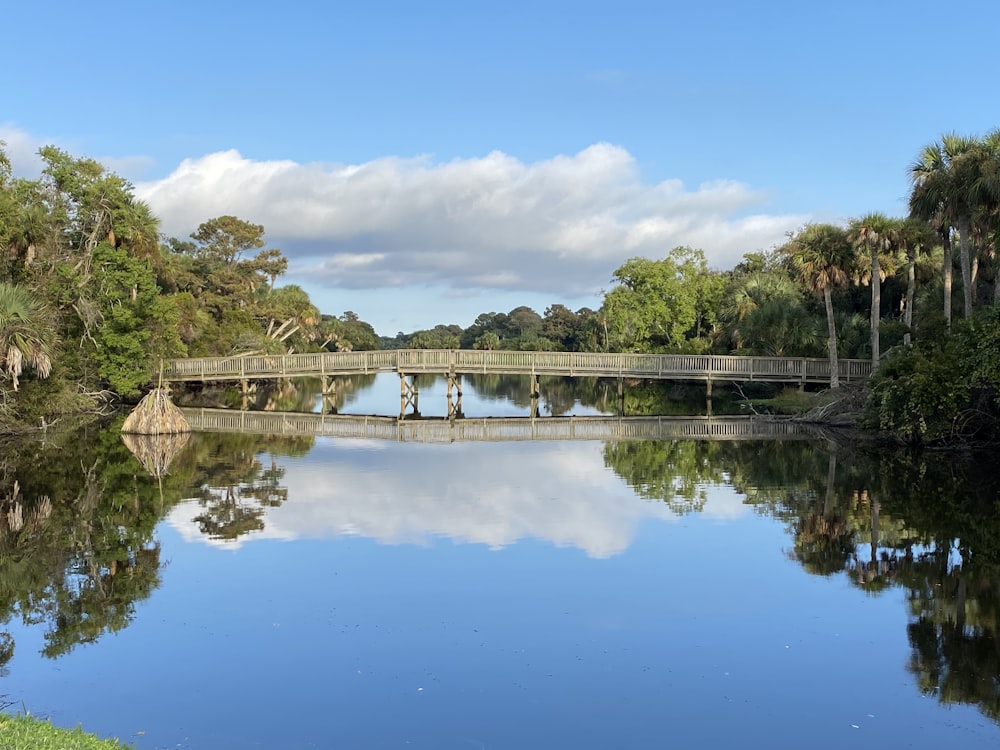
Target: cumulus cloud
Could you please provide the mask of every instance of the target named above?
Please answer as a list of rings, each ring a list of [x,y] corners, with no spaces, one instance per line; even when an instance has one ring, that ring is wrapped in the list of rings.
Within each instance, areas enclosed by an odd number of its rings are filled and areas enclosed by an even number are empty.
[[[186,160],[164,179],[137,184],[137,193],[152,204],[167,233],[183,237],[212,215],[233,214],[265,226],[270,244],[280,247],[292,261],[291,275],[307,276],[313,284],[352,289],[424,285],[536,291],[569,296],[593,295],[608,284],[612,271],[630,256],[662,257],[674,245],[702,247],[714,267],[729,268],[746,252],[773,246],[808,217],[766,214],[767,195],[742,183],[724,180],[707,182],[692,190],[675,179],[653,184],[643,182],[634,158],[622,147],[600,142],[577,153],[526,163],[498,151],[479,158],[437,162],[427,157],[410,158],[384,157],[361,164],[301,164],[291,161],[253,161],[232,150]]]
[[[167,234],[186,238],[203,220],[228,213],[266,226],[268,243],[282,249],[291,261],[289,281],[309,280],[310,286],[358,290],[396,287],[533,292],[557,298],[592,298],[610,284],[611,272],[630,256],[663,257],[672,246],[687,245],[703,249],[714,268],[730,268],[746,252],[773,246],[810,217],[767,213],[768,194],[740,182],[717,179],[689,189],[679,180],[644,183],[634,158],[620,146],[600,142],[572,155],[558,155],[529,164],[498,151],[476,158],[436,161],[426,156],[407,158],[388,156],[359,164],[300,163],[288,160],[256,161],[231,150],[184,160],[165,178],[135,183],[137,194],[151,204]],[[74,144],[32,135],[10,124],[0,123],[0,134],[17,175],[36,176],[43,166],[36,152],[40,146],[51,142],[79,156]],[[94,157],[110,169],[130,179],[150,171],[154,160],[145,156]]]

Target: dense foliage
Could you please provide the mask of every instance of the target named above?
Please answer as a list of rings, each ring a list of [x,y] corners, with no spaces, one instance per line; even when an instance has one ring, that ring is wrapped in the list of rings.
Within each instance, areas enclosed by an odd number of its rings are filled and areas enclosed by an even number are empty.
[[[39,150],[45,167],[38,179],[13,178],[8,160],[0,147],[0,423],[33,423],[118,397],[134,397],[151,384],[160,359],[174,357],[377,347],[375,332],[350,312],[340,319],[320,315],[302,288],[274,285],[288,267],[281,250],[266,247],[263,227],[232,216],[212,217],[193,229],[188,241],[163,236],[149,206],[134,197],[132,186],[91,159],[74,158],[53,146]]]
[[[846,227],[812,223],[789,235],[785,245],[768,251],[749,251],[733,270],[710,269],[702,249],[670,248],[661,259],[631,258],[611,273],[612,287],[597,310],[552,304],[541,314],[526,306],[482,313],[466,329],[452,323],[382,338],[355,313],[321,314],[299,286],[275,286],[289,264],[279,249],[266,247],[263,227],[230,215],[206,219],[185,239],[162,237],[150,207],[134,197],[131,185],[93,160],[75,158],[52,146],[39,150],[45,169],[38,180],[15,178],[0,147],[0,419],[31,421],[72,410],[100,396],[134,397],[149,386],[161,358],[249,353],[390,348],[436,348],[756,354],[760,355],[867,358],[884,369],[866,423],[912,442],[931,442],[972,434],[986,436],[997,414],[996,377],[991,361],[996,315],[977,313],[996,304],[1000,292],[1000,129],[981,138],[947,135],[923,149],[909,169],[912,183],[909,218],[892,218],[875,212],[849,221]],[[952,300],[956,264],[962,304]],[[900,344],[915,347],[892,358],[884,356]],[[961,374],[949,368],[956,357],[964,364]],[[951,325],[954,311],[962,313],[963,326]]]

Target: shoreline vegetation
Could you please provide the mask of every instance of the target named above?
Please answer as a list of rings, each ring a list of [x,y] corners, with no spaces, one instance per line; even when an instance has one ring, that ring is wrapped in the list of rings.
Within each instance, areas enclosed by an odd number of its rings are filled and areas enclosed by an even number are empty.
[[[95,735],[86,732],[79,726],[75,729],[65,729],[57,727],[49,721],[29,715],[0,713],[0,748],[10,750],[126,750],[134,746],[111,739],[102,739]]]
[[[907,169],[911,182],[908,217],[892,218],[875,212],[852,219],[845,226],[811,223],[790,234],[783,245],[767,250],[749,248],[734,269],[711,269],[702,250],[685,246],[666,250],[662,259],[630,258],[612,272],[613,285],[596,309],[571,310],[556,302],[540,313],[526,306],[480,314],[471,325],[440,324],[431,329],[382,337],[352,310],[337,316],[321,313],[301,287],[278,283],[289,266],[283,251],[266,243],[264,227],[231,215],[208,218],[183,238],[163,236],[150,206],[136,198],[131,184],[92,159],[75,157],[50,145],[38,150],[44,168],[37,179],[16,177],[0,142],[0,434],[30,433],[75,416],[108,413],[152,390],[157,363],[167,358],[390,348],[462,348],[565,351],[602,351],[871,358],[876,371],[863,404],[855,407],[857,426],[909,445],[951,445],[1000,438],[1000,128],[981,138],[947,134],[924,148]],[[834,419],[834,408],[814,412],[815,419]],[[839,393],[841,385],[833,375],[828,390]]]

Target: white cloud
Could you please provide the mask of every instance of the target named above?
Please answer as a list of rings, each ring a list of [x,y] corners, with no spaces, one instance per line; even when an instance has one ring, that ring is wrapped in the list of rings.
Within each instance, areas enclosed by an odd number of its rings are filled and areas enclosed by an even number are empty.
[[[571,156],[562,155],[529,164],[497,151],[480,158],[435,162],[428,157],[409,158],[387,157],[356,165],[302,164],[290,161],[253,161],[232,150],[184,161],[165,179],[137,184],[137,190],[163,220],[164,232],[183,237],[212,215],[232,214],[266,226],[268,242],[284,250],[292,262],[290,276],[306,278],[313,284],[352,289],[428,285],[545,292],[563,297],[592,295],[608,285],[613,270],[630,256],[661,257],[676,244],[702,247],[714,267],[729,268],[749,251],[773,246],[808,217],[762,213],[768,196],[741,183],[724,180],[707,182],[690,191],[676,179],[648,185],[642,181],[634,159],[624,148],[601,142]]]
[[[676,244],[702,248],[714,268],[729,268],[747,252],[772,246],[810,217],[765,213],[768,194],[732,180],[715,180],[688,190],[678,179],[645,184],[633,157],[622,147],[600,142],[574,154],[527,163],[498,151],[476,158],[437,162],[426,156],[403,158],[390,156],[354,165],[251,160],[232,150],[184,160],[164,179],[136,183],[136,194],[150,202],[167,234],[185,238],[207,218],[230,213],[265,226],[269,243],[284,250],[291,262],[288,280],[318,289],[438,288],[467,294],[475,290],[543,295],[553,299],[593,299],[610,284],[612,271],[630,256],[662,257]],[[17,174],[34,177],[41,170],[37,147],[51,142],[79,156],[73,144],[35,136],[8,124],[0,124],[0,133]],[[110,169],[132,178],[149,170],[153,162],[148,156],[97,158]]]

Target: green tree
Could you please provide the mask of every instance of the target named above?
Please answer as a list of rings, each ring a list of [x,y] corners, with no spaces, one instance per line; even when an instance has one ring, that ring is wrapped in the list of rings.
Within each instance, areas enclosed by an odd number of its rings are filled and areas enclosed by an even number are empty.
[[[797,301],[802,292],[789,272],[787,255],[779,258],[772,254],[755,253],[744,255],[744,261],[737,265],[729,275],[727,286],[719,307],[719,318],[724,327],[726,338],[731,346],[738,350],[743,348],[746,343],[742,323],[762,305],[771,299],[792,300]]]
[[[927,223],[911,217],[903,221],[899,228],[899,241],[905,254],[906,260],[905,266],[907,283],[904,307],[904,323],[907,329],[904,339],[904,344],[908,346],[911,342],[911,335],[913,324],[913,312],[915,300],[916,278],[916,264],[918,256],[929,251],[933,247],[935,240],[934,234],[930,227]]]
[[[150,263],[103,241],[93,250],[95,287],[102,320],[94,338],[99,375],[121,396],[135,396],[149,382],[159,360],[181,356],[187,353],[178,333],[179,316],[178,309],[159,293]]]
[[[462,332],[460,339],[460,348],[471,349],[479,338],[487,333],[495,334],[498,342],[497,348],[501,347],[504,341],[512,335],[512,327],[506,313],[489,312],[480,314],[472,324]]]
[[[30,368],[41,378],[49,377],[52,366],[52,357],[55,345],[55,333],[45,308],[27,289],[0,281],[0,376],[10,381],[14,391],[18,390],[20,377],[25,367]]]
[[[823,296],[828,328],[828,354],[831,365],[831,388],[839,388],[837,331],[832,298],[833,289],[846,286],[854,269],[854,253],[846,230],[831,224],[810,224],[803,228],[784,248],[791,256],[795,267],[803,281],[810,290]]]
[[[408,347],[415,349],[455,349],[459,348],[462,329],[457,326],[438,325],[431,329],[414,332],[409,338]]]
[[[981,151],[977,151],[977,139],[951,133],[942,136],[940,140],[925,147],[909,169],[910,176],[913,186],[909,200],[911,213],[921,219],[940,222],[943,227],[957,227],[959,235],[965,317],[970,317],[973,309],[974,293],[970,247],[973,215],[976,210],[975,192],[974,187],[980,178],[980,163]],[[950,317],[950,278],[945,281],[945,314]],[[949,274],[950,260],[947,251],[944,262],[945,274]]]
[[[628,260],[613,273],[618,285],[605,297],[602,309],[607,321],[609,345],[614,350],[647,352],[660,351],[685,351],[697,346],[690,341],[701,334],[707,311],[714,307],[721,295],[721,287],[717,278],[713,278],[702,251],[686,247],[676,247],[663,259],[656,261],[638,257]]]
[[[479,350],[497,350],[500,346],[500,340],[498,335],[493,332],[485,332],[478,337],[473,344],[473,348]]]
[[[871,336],[871,354],[873,371],[878,369],[880,361],[881,284],[889,271],[894,265],[900,243],[899,236],[901,223],[875,211],[850,222],[849,235],[859,254],[867,255],[868,265],[859,262],[861,278],[866,279],[871,286],[871,309],[870,314]]]
[[[993,304],[1000,303],[1000,127],[990,132],[980,141],[979,152],[979,169],[972,187],[974,201],[978,209],[977,221],[982,226],[982,234],[991,250],[993,258],[992,266],[993,276]]]
[[[191,234],[192,239],[198,244],[197,255],[215,265],[233,266],[247,253],[262,248],[265,244],[263,238],[264,226],[251,223],[230,215],[226,215],[208,220],[200,225],[196,231]]]
[[[804,308],[800,296],[768,299],[750,313],[740,326],[741,335],[748,350],[752,353],[774,357],[817,356],[822,338],[817,325],[818,320]]]

